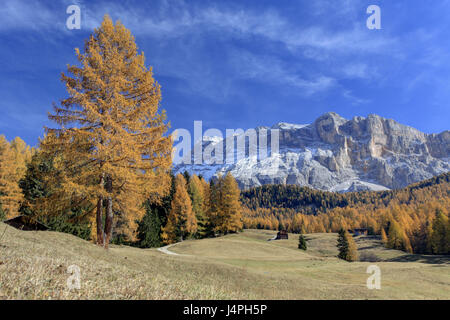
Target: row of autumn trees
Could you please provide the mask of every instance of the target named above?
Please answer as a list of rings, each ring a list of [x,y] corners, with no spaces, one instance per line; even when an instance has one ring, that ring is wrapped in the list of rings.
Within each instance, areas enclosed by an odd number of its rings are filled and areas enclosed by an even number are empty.
[[[147,213],[139,227],[138,241],[141,247],[147,247],[158,246],[162,243],[169,244],[189,238],[200,238],[211,237],[219,234],[223,235],[240,231],[243,229],[240,199],[240,191],[236,181],[232,175],[228,174],[208,183],[203,178],[196,175],[191,176],[185,172],[174,177],[172,191],[160,204],[147,205]]]
[[[236,181],[231,174],[206,182],[201,176],[185,174],[169,175],[171,190],[161,199],[148,198],[143,205],[145,216],[136,222],[138,226],[136,237],[128,237],[120,228],[123,223],[118,217],[113,222],[117,227],[113,233],[115,243],[126,243],[143,247],[156,247],[189,238],[201,238],[241,231],[243,226],[241,213],[240,192]],[[62,185],[49,183],[63,173],[54,166],[55,159],[38,149],[32,149],[19,138],[15,138],[10,144],[4,136],[0,136],[0,220],[11,218],[19,214],[35,217],[55,231],[71,233],[85,239],[95,239],[96,227],[92,212],[95,206],[87,203],[77,203],[71,198],[66,198],[60,193]]]
[[[239,191],[233,178],[229,175],[219,179],[216,186],[207,187],[204,181],[194,176],[186,182],[182,175],[173,179],[171,172],[173,141],[169,134],[165,111],[160,108],[161,96],[160,86],[153,77],[152,69],[146,67],[144,54],[138,51],[133,35],[119,22],[115,23],[106,15],[102,23],[85,42],[84,50],[75,49],[78,65],[68,65],[68,73],[62,73],[61,79],[68,93],[67,97],[54,106],[54,110],[48,117],[57,125],[53,128],[45,128],[46,133],[34,155],[23,151],[18,139],[9,144],[3,137],[0,141],[0,203],[8,218],[20,213],[33,216],[56,230],[73,233],[84,238],[89,238],[107,249],[111,241],[136,243],[138,234],[145,234],[145,216],[155,208],[163,209],[168,213],[159,229],[164,242],[169,243],[191,236],[203,236],[209,233],[224,233],[236,231],[242,228],[239,206]],[[174,194],[168,204],[168,194]]]
[[[450,205],[450,173],[446,173],[428,180],[412,185],[403,189],[379,192],[358,192],[343,194],[324,192],[296,186],[265,186],[242,192],[244,228],[253,228],[279,230],[283,229],[295,233],[306,233],[337,232],[341,229],[350,230],[357,228],[367,228],[370,234],[380,235],[383,241],[387,247],[415,253],[438,254],[450,254],[450,223],[449,219]],[[287,198],[286,206],[283,197]]]

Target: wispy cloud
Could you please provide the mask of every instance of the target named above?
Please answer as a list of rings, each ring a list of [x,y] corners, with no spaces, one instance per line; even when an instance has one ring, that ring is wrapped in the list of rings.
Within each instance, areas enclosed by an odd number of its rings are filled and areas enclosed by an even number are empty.
[[[357,97],[351,90],[348,90],[344,88],[342,91],[342,93],[343,97],[347,99],[353,105],[357,105],[366,104],[372,101],[370,101],[370,100]]]
[[[382,71],[371,63],[373,57],[383,56],[392,59],[409,60],[411,46],[417,48],[419,43],[435,45],[419,46],[422,50],[415,61],[434,68],[447,64],[448,59],[447,49],[435,44],[437,35],[425,29],[410,33],[410,38],[400,39],[390,31],[376,32],[367,30],[364,25],[364,1],[346,0],[339,1],[329,0],[305,2],[312,16],[318,17],[318,22],[306,24],[290,19],[275,7],[260,8],[226,3],[189,3],[182,0],[167,1],[159,0],[139,7],[119,2],[62,0],[58,11],[38,1],[14,0],[4,0],[0,8],[0,15],[4,19],[0,25],[0,33],[15,30],[28,30],[40,32],[54,33],[65,32],[65,6],[76,2],[82,9],[82,30],[90,31],[99,25],[106,12],[114,19],[120,19],[137,37],[156,39],[159,46],[172,40],[171,47],[179,53],[173,54],[163,50],[156,51],[151,59],[158,64],[157,72],[165,76],[178,78],[190,83],[186,90],[194,90],[210,97],[223,99],[231,92],[233,79],[248,79],[288,86],[307,95],[325,91],[338,85],[343,87],[343,96],[358,103],[365,102],[355,97],[340,81],[348,79],[378,80]],[[264,53],[260,50],[238,49],[232,45],[225,49],[230,53],[223,56],[223,63],[228,63],[233,74],[225,78],[218,75],[220,71],[205,51],[201,41],[211,34],[219,40],[236,39],[249,42],[256,41],[264,46],[276,47],[278,51],[286,50],[289,54],[288,61],[301,60],[305,67],[299,72],[286,63],[283,57],[277,56],[277,52]],[[422,74],[417,75],[406,90],[427,78]],[[327,22],[334,19],[347,22],[338,28]],[[183,52],[183,60],[178,59]],[[398,40],[406,40],[405,44]],[[216,85],[221,80],[221,86]]]
[[[47,31],[56,27],[57,26],[63,26],[65,22],[60,19],[56,19],[55,13],[46,6],[41,3],[36,1],[10,0],[4,0],[0,6],[0,15],[2,18],[0,25],[0,32],[12,30],[24,30]]]
[[[279,59],[272,56],[264,56],[256,55],[248,52],[242,51],[234,51],[231,57],[231,63],[234,67],[236,77],[246,79],[251,79],[279,85],[290,86],[301,90],[304,95],[309,95],[326,90],[335,85],[335,79],[321,74],[309,78],[303,77],[298,73],[295,72]]]
[[[377,71],[375,67],[372,67],[365,63],[359,62],[356,62],[352,63],[348,63],[345,65],[339,68],[339,72],[343,75],[343,77],[350,79],[368,79],[373,78],[379,76]]]
[[[109,14],[114,18],[119,19],[137,35],[146,35],[156,37],[177,37],[192,33],[207,32],[215,30],[232,34],[237,37],[260,36],[272,41],[283,43],[287,48],[294,49],[307,47],[325,50],[342,51],[371,51],[389,47],[393,43],[394,39],[379,37],[375,39],[363,29],[357,26],[338,32],[332,32],[319,26],[300,28],[291,23],[274,9],[258,10],[248,10],[215,6],[191,7],[181,1],[173,2],[170,10],[165,1],[155,2],[151,14],[144,10],[123,5],[119,3],[101,2],[87,2],[75,1],[82,7],[83,29],[91,30],[99,25],[105,13]],[[35,30],[64,29],[64,16],[39,3],[21,0],[6,0],[0,8],[0,12],[4,20],[0,25],[0,30],[4,31],[10,29],[30,29]],[[67,0],[62,2],[68,4]]]

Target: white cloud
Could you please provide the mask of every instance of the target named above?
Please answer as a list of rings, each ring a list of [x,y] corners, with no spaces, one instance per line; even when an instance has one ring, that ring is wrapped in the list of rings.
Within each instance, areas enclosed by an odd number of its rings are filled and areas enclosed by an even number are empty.
[[[64,25],[65,21],[59,21],[56,17],[55,13],[51,11],[40,3],[35,1],[11,0],[3,0],[0,6],[0,17],[2,18],[0,24],[0,32],[17,29],[27,30],[42,31],[51,29],[55,27]]]
[[[211,30],[218,30],[224,33],[230,33],[237,37],[260,36],[268,40],[282,43],[288,48],[294,50],[301,48],[312,48],[336,52],[351,51],[373,51],[387,48],[394,43],[392,39],[380,37],[375,38],[358,26],[345,31],[335,32],[319,26],[314,26],[303,29],[295,26],[273,9],[258,11],[212,7],[191,8],[182,1],[171,3],[170,10],[164,0],[157,3],[150,13],[139,8],[127,7],[119,3],[103,3],[85,2],[76,1],[82,8],[82,28],[90,30],[99,25],[105,13],[109,14],[114,18],[120,20],[137,35],[146,35],[156,37],[176,37]],[[17,29],[62,29],[66,21],[61,21],[64,16],[57,12],[51,10],[38,2],[32,2],[21,0],[6,0],[0,8],[0,14],[4,20],[0,25],[0,30]]]
[[[267,44],[274,44],[282,49],[288,49],[291,55],[290,60],[306,58],[314,62],[302,75],[283,63],[283,59],[276,58],[274,52],[265,56],[248,52],[232,52],[230,61],[223,61],[231,64],[235,71],[236,77],[276,83],[300,89],[306,95],[324,91],[336,85],[340,79],[372,79],[378,70],[365,62],[372,55],[406,55],[401,44],[386,33],[374,33],[353,21],[358,5],[348,0],[340,1],[338,5],[334,0],[314,1],[312,15],[323,16],[332,11],[337,17],[346,17],[348,28],[331,29],[321,18],[316,25],[301,26],[302,22],[296,23],[281,15],[276,9],[256,10],[244,10],[238,7],[231,7],[224,4],[213,6],[209,4],[199,7],[180,0],[170,2],[164,0],[152,2],[151,11],[133,7],[128,7],[119,2],[104,2],[76,1],[82,8],[82,30],[90,31],[99,25],[106,12],[114,19],[120,19],[137,37],[149,37],[159,40],[159,44],[176,39],[175,49],[184,52],[183,61],[175,60],[181,55],[161,54],[152,56],[151,63],[158,62],[157,73],[196,83],[189,88],[214,98],[223,98],[229,94],[232,79],[221,80],[211,61],[205,61],[205,52],[201,55],[201,50],[205,50],[200,43],[204,34],[212,32],[219,38],[257,39]],[[20,29],[58,33],[69,33],[65,28],[65,14],[51,9],[36,1],[14,0],[5,0],[0,7],[0,15],[4,20],[0,25],[0,32]],[[63,7],[74,2],[71,0],[63,0]],[[320,62],[326,62],[330,68],[320,66]],[[436,56],[436,52],[429,52],[430,57]],[[217,86],[217,81],[221,81],[222,86]]]
[[[247,51],[235,51],[231,56],[231,63],[234,67],[235,73],[238,78],[248,79],[281,85],[286,85],[300,89],[304,95],[309,95],[326,90],[335,85],[335,79],[320,74],[315,77],[307,79],[302,77],[291,69],[279,59],[269,56],[261,56],[253,54]]]
[[[367,99],[360,98],[354,95],[352,91],[345,89],[343,89],[342,93],[343,97],[350,101],[351,104],[354,105],[358,105],[370,103],[371,101]]]
[[[363,79],[367,79],[376,76],[376,72],[375,71],[370,69],[370,68],[367,64],[358,62],[354,62],[356,63],[352,63],[348,64],[342,68],[342,74],[347,78],[354,79],[358,78]]]

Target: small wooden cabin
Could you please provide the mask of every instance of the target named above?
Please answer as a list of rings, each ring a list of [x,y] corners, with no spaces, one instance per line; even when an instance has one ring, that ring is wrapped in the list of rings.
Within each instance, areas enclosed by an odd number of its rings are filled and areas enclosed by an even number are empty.
[[[288,234],[286,230],[282,230],[278,232],[276,237],[275,240],[281,240],[286,239],[287,241],[288,237]]]
[[[368,235],[368,229],[366,228],[355,228],[353,231],[353,232],[355,236],[364,235]]]
[[[9,225],[20,230],[29,231],[45,231],[49,229],[48,227],[42,224],[33,218],[28,216],[22,215],[20,215],[13,218],[3,221],[4,223]]]

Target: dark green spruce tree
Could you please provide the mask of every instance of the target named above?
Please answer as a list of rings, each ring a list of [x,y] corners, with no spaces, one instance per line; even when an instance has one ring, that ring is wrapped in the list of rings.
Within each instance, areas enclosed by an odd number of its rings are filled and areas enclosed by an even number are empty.
[[[338,236],[338,240],[337,247],[339,251],[338,257],[341,259],[346,260],[347,254],[348,254],[349,246],[345,230],[341,228],[339,231]]]
[[[137,239],[139,240],[134,244],[141,248],[160,247],[163,245],[161,235],[161,230],[167,221],[167,217],[171,208],[171,203],[175,190],[175,178],[173,174],[171,174],[171,189],[168,195],[162,199],[161,203],[156,203],[150,199],[145,203],[146,213],[140,222],[137,230],[138,234]]]
[[[183,175],[186,181],[186,184],[189,184],[190,180],[190,176],[191,177],[188,171],[185,170],[183,173]]]
[[[146,213],[142,220],[139,224],[137,232],[138,232],[138,246],[142,248],[159,247],[162,245],[160,234],[162,225],[161,216],[163,214],[164,208],[154,205],[150,204],[150,202],[146,202],[144,206],[146,209]]]
[[[0,204],[0,221],[1,221],[5,220],[6,216],[5,212],[4,211],[2,208],[1,202]]]
[[[303,235],[304,234],[300,234],[299,236],[299,240],[298,249],[305,250],[307,250],[307,245],[306,240]]]
[[[339,258],[347,261],[350,262],[357,261],[358,257],[357,247],[353,238],[347,231],[341,228],[339,232],[337,245],[339,252],[338,256]]]
[[[44,178],[48,175],[58,175],[53,165],[53,159],[47,158],[39,152],[34,154],[31,160],[27,165],[27,169],[24,177],[19,181],[19,185],[24,195],[24,200],[21,204],[19,211],[22,215],[32,216],[47,226],[53,231],[69,233],[84,239],[89,240],[91,232],[89,223],[86,221],[85,216],[91,209],[88,204],[75,203],[73,202],[67,204],[67,209],[61,212],[47,212],[43,217],[33,210],[33,205],[45,198],[52,196],[55,186],[49,185]]]

